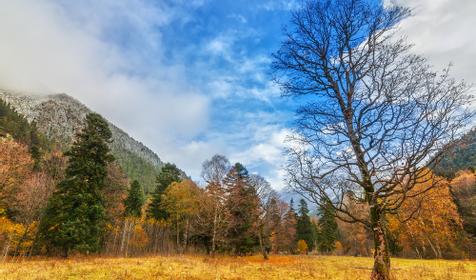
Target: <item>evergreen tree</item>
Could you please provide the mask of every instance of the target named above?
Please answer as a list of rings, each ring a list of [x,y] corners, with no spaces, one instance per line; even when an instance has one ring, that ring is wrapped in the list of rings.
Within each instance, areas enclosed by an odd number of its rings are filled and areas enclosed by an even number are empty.
[[[299,208],[299,214],[297,220],[296,237],[297,241],[301,240],[305,240],[308,246],[308,250],[311,251],[314,249],[315,239],[315,228],[311,221],[307,204],[305,200],[301,198]]]
[[[254,247],[258,244],[258,240],[254,226],[257,219],[259,202],[259,199],[254,187],[250,186],[248,172],[244,166],[237,162],[228,173],[224,180],[228,194],[226,202],[226,207],[229,213],[229,226],[227,234],[227,239],[233,251],[236,255],[243,255],[252,252]]]
[[[66,153],[69,158],[65,179],[57,185],[57,189],[50,199],[40,226],[40,237],[48,247],[61,249],[65,258],[72,249],[82,252],[96,252],[101,249],[105,230],[106,219],[104,201],[102,194],[107,174],[107,166],[113,159],[108,145],[112,136],[107,123],[101,116],[95,113],[91,113],[86,116],[85,127],[77,135],[74,143],[70,151]]]
[[[296,239],[297,216],[293,204],[293,199],[291,199],[288,211],[285,213],[282,224],[283,230],[282,228],[282,233],[280,243],[283,243],[282,248],[283,250],[291,253],[295,253],[297,244]]]
[[[142,188],[137,180],[134,180],[132,183],[128,193],[128,196],[124,202],[125,208],[125,216],[128,217],[140,217],[142,212],[142,208],[145,200]]]
[[[335,219],[335,212],[333,207],[329,201],[327,201],[321,204],[319,211],[320,217],[318,224],[319,225],[318,244],[319,251],[329,253],[327,252],[332,252],[335,248],[335,243],[338,237],[338,228],[337,223]]]
[[[157,184],[153,194],[151,202],[148,207],[147,212],[147,216],[156,220],[164,219],[168,219],[168,213],[162,205],[162,196],[165,192],[168,187],[174,182],[180,182],[182,177],[181,172],[174,164],[166,163],[162,168],[159,174],[156,179]]]

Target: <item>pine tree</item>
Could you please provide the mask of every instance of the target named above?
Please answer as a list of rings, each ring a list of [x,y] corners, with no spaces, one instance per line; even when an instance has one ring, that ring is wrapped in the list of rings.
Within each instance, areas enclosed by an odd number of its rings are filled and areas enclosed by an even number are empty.
[[[228,173],[224,180],[228,194],[226,202],[226,207],[229,213],[229,226],[227,234],[227,239],[235,255],[243,255],[252,252],[254,247],[258,245],[258,240],[254,226],[257,219],[259,200],[258,196],[254,188],[250,185],[248,172],[244,166],[237,162]]]
[[[125,208],[125,216],[128,217],[140,217],[142,212],[142,208],[145,200],[142,188],[137,180],[134,180],[132,183],[128,193],[128,196],[124,202]]]
[[[282,230],[283,234],[282,234],[280,242],[282,245],[282,249],[290,253],[296,253],[296,238],[297,216],[293,204],[293,199],[291,199],[288,211],[285,213],[282,224]]]
[[[65,179],[57,185],[57,189],[48,202],[40,227],[40,237],[49,248],[61,249],[63,256],[67,257],[70,250],[76,250],[80,252],[98,252],[102,247],[106,221],[104,202],[102,192],[107,174],[107,166],[113,159],[108,145],[112,136],[107,123],[101,116],[95,113],[86,115],[85,127],[77,134],[76,139],[70,151],[66,153],[69,158]]]
[[[314,249],[315,239],[315,228],[311,221],[307,204],[305,200],[301,198],[299,208],[299,214],[297,218],[296,237],[297,241],[304,240],[308,246],[308,250],[311,251]]]
[[[152,193],[152,198],[147,210],[147,216],[156,220],[167,219],[168,217],[168,213],[162,205],[162,197],[168,187],[174,182],[180,182],[182,178],[181,172],[174,164],[166,163],[162,168],[159,174],[156,179],[157,184],[153,194]]]
[[[318,224],[319,225],[318,244],[319,251],[327,253],[332,252],[335,248],[335,243],[338,237],[338,228],[337,223],[335,219],[335,212],[331,202],[328,201],[321,204],[319,211],[320,217]]]

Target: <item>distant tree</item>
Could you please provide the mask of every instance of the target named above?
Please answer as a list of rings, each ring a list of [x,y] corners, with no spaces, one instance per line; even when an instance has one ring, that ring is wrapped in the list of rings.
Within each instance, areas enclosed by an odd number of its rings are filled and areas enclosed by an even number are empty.
[[[464,228],[472,237],[476,242],[476,174],[471,170],[466,171],[461,171],[457,173],[455,178],[451,182],[451,192],[457,206],[460,214],[463,221]]]
[[[156,220],[164,220],[168,218],[168,214],[165,209],[161,206],[162,197],[168,187],[174,182],[180,182],[182,179],[181,171],[173,164],[167,163],[161,168],[161,170],[159,174],[156,179],[156,187],[152,195],[151,203],[149,205],[147,211],[147,216]]]
[[[264,178],[259,175],[250,175],[250,186],[254,188],[259,200],[256,211],[257,211],[255,225],[261,252],[265,260],[268,259],[268,252],[271,246],[270,241],[271,243],[270,237],[278,228],[280,221],[278,206],[279,197],[277,193],[273,190],[268,182]]]
[[[125,213],[124,213],[126,217],[140,217],[142,212],[142,208],[144,204],[145,200],[142,188],[137,180],[134,180],[131,185],[130,189],[129,189],[127,198],[124,202],[125,208]]]
[[[128,190],[129,180],[117,163],[116,161],[111,163],[107,167],[107,174],[104,187],[102,190],[102,195],[105,199],[106,197],[104,206],[106,211],[106,215],[108,226],[117,226],[121,224],[123,220],[125,211],[125,207],[124,202],[126,199],[128,194]]]
[[[208,193],[211,210],[210,216],[211,231],[210,235],[211,239],[211,253],[214,254],[219,240],[223,240],[225,236],[226,230],[227,213],[225,205],[225,196],[226,192],[224,180],[231,167],[227,158],[221,155],[215,155],[209,160],[205,161],[202,165],[202,177],[207,184],[206,189],[207,195]]]
[[[311,251],[314,249],[316,233],[315,228],[311,221],[307,204],[305,200],[301,198],[299,208],[299,214],[297,218],[296,235],[296,240],[303,240],[306,242],[308,250]]]
[[[18,113],[7,103],[4,100],[0,99],[0,137],[5,136],[8,134],[12,136],[17,142],[27,145],[31,156],[34,161],[34,166],[35,171],[39,171],[43,154],[49,148],[49,144],[45,137],[40,133],[39,133],[35,123],[31,123],[22,115]]]
[[[263,236],[265,237],[265,248],[266,252],[270,251],[274,253],[278,253],[280,248],[282,244],[282,223],[287,210],[288,205],[281,200],[276,192],[273,192],[273,194],[268,200],[266,204],[266,208],[264,223],[264,232]]]
[[[15,197],[18,189],[30,175],[33,164],[33,160],[28,152],[28,146],[21,144],[10,138],[4,138],[0,137],[0,212],[8,215],[9,218],[13,218],[13,204],[15,201]]]
[[[49,246],[61,249],[63,256],[67,257],[71,250],[77,250],[81,252],[96,252],[101,249],[103,242],[103,236],[105,232],[106,218],[104,206],[105,202],[102,194],[107,174],[107,165],[114,159],[110,153],[109,144],[112,135],[107,122],[99,114],[91,113],[86,116],[84,128],[77,134],[76,139],[70,151],[66,154],[69,158],[65,179],[58,185],[57,189],[48,202],[40,227],[40,234],[42,239]]]
[[[227,199],[225,204],[229,214],[228,228],[227,235],[227,240],[230,245],[233,252],[237,255],[243,255],[252,252],[257,243],[258,240],[255,229],[255,224],[258,214],[259,199],[255,189],[250,185],[248,172],[244,166],[237,162],[228,173],[224,180],[227,190]]]
[[[334,251],[336,242],[338,238],[338,227],[337,225],[335,211],[330,202],[324,202],[320,205],[319,210],[318,232],[317,239],[318,247],[319,251],[327,253]]]
[[[175,227],[175,235],[177,251],[183,253],[187,251],[191,234],[191,226],[193,222],[192,220],[196,218],[199,214],[200,200],[202,199],[203,191],[191,180],[187,179],[182,181],[172,183],[167,189],[163,197],[163,205]]]
[[[413,257],[426,258],[430,257],[434,258],[465,257],[461,248],[464,243],[462,238],[463,226],[462,221],[452,197],[448,182],[429,173],[424,177],[420,178],[410,195],[421,192],[421,190],[427,189],[429,185],[436,185],[421,195],[425,198],[416,197],[412,197],[406,200],[397,214],[388,216],[389,229],[403,248],[403,253]],[[417,208],[415,204],[420,204],[415,218],[404,223],[400,222],[399,216],[408,216],[410,212]]]
[[[280,249],[286,252],[291,253],[295,253],[296,249],[296,241],[297,215],[293,207],[293,200],[291,199],[289,207],[285,213],[281,223],[280,230],[279,241],[280,245]]]
[[[283,95],[302,97],[295,131],[291,139],[287,169],[290,186],[318,205],[323,201],[331,201],[338,217],[348,222],[359,222],[372,231],[374,243],[374,264],[371,279],[386,280],[390,278],[390,259],[386,231],[385,216],[398,210],[409,196],[405,195],[414,188],[423,168],[430,167],[439,160],[444,149],[448,149],[460,135],[473,115],[473,110],[470,105],[473,99],[466,84],[452,79],[447,69],[441,72],[434,71],[425,58],[415,55],[404,38],[399,38],[395,29],[403,19],[410,15],[409,9],[392,4],[384,5],[387,1],[349,0],[308,0],[291,16],[292,27],[287,30],[281,47],[274,55],[273,67],[276,80],[283,90]],[[358,219],[344,202],[346,192],[353,192],[358,200],[368,205],[369,214],[365,220]],[[409,217],[402,217],[402,221],[413,219]]]
[[[300,255],[301,254],[307,254],[309,250],[308,246],[306,241],[301,239],[302,240],[298,240],[297,245],[297,249]]]

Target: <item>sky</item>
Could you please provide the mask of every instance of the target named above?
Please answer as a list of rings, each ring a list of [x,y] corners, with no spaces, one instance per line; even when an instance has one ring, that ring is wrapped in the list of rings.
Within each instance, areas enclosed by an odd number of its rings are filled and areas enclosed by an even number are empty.
[[[253,173],[260,173],[277,189],[284,189],[283,172],[285,137],[291,133],[297,100],[280,97],[280,90],[270,79],[271,54],[278,49],[283,38],[282,28],[289,23],[291,11],[299,7],[300,0],[134,0],[85,0],[79,1],[57,0],[0,0],[0,88],[36,94],[67,93],[99,113],[156,152],[163,161],[175,163],[194,179],[199,180],[202,162],[218,153],[226,156],[233,162],[241,162]],[[476,0],[385,0],[386,4],[392,2],[413,8],[413,16],[403,21],[399,33],[415,44],[414,51],[427,57],[434,66],[440,68],[451,62],[454,76],[472,83],[476,82],[476,37],[473,30],[476,25]]]

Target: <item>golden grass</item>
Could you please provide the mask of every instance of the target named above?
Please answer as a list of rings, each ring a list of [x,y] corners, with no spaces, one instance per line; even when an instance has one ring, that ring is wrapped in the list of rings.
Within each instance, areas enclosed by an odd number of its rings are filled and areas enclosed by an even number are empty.
[[[0,264],[0,279],[43,279],[47,280],[56,279],[147,279],[219,280],[243,280],[264,279],[269,280],[304,279],[369,279],[372,262],[371,258],[322,256],[272,256],[267,262],[258,256],[236,258],[232,257],[224,257],[210,258],[202,256],[161,256],[157,257],[127,258],[78,258],[65,260],[59,259],[29,260],[21,262]],[[393,274],[396,279],[405,280],[439,279],[444,280],[452,279],[465,280],[476,279],[476,261],[419,260],[397,259],[392,259]]]

